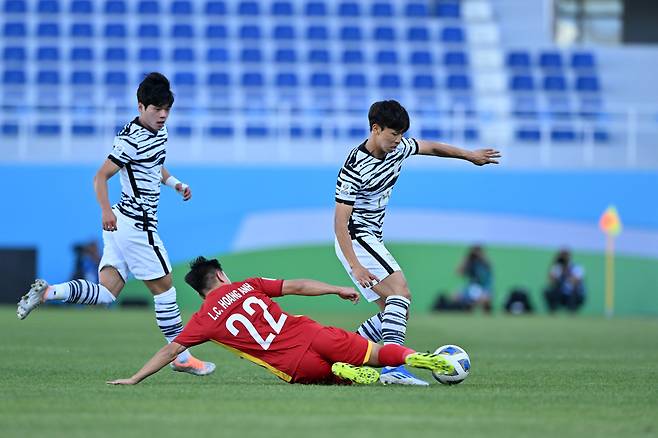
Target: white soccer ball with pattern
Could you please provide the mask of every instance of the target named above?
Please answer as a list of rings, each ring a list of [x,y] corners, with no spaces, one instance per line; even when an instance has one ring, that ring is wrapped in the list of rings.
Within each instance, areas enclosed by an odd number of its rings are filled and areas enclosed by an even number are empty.
[[[449,375],[438,374],[433,372],[433,376],[439,383],[451,385],[460,383],[466,379],[470,373],[471,365],[470,358],[464,349],[455,345],[445,345],[438,348],[434,353],[435,354],[445,357],[454,367],[453,373]]]

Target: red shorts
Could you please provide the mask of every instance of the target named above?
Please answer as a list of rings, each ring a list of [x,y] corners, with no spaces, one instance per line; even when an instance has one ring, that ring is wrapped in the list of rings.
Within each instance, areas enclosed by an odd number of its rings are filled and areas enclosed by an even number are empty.
[[[323,384],[336,383],[336,379],[330,370],[334,362],[345,362],[359,367],[369,360],[372,347],[369,341],[357,334],[335,327],[323,327],[318,333],[300,362],[295,372],[291,383],[310,383]]]

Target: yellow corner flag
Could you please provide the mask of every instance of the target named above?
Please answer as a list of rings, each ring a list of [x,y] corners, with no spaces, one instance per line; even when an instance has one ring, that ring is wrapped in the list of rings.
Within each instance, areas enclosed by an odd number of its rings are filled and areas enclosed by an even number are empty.
[[[609,206],[602,215],[599,221],[599,227],[606,235],[606,256],[605,279],[605,312],[608,317],[614,316],[614,286],[615,282],[614,277],[614,239],[621,233],[622,225],[617,209],[613,206]]]
[[[599,221],[599,226],[602,231],[608,235],[614,237],[619,235],[622,229],[622,224],[616,208],[613,206],[609,206],[602,215]]]

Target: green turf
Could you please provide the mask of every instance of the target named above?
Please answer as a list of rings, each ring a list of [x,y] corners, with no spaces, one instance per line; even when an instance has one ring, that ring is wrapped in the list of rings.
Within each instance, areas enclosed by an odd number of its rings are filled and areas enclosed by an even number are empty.
[[[658,319],[607,319],[586,317],[493,317],[454,315],[416,315],[410,322],[408,344],[419,349],[432,349],[443,343],[456,343],[466,348],[473,362],[472,375],[461,385],[449,387],[436,383],[428,388],[295,386],[281,382],[266,371],[211,344],[194,348],[196,356],[217,362],[218,370],[213,376],[201,378],[165,370],[136,387],[111,387],[104,384],[105,379],[130,376],[162,343],[151,311],[40,308],[24,322],[16,320],[13,308],[0,308],[0,329],[3,334],[0,377],[0,420],[2,437],[252,437],[435,437],[439,436],[536,437],[615,437],[656,436],[658,432],[658,336]],[[317,314],[316,320],[352,328],[365,314]],[[431,378],[428,372],[420,371],[420,377]]]

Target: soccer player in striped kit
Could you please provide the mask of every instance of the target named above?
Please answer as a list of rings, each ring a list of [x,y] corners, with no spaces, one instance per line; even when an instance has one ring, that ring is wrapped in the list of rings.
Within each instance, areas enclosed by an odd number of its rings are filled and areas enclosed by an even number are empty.
[[[182,321],[172,280],[171,267],[166,250],[157,232],[157,211],[162,183],[175,190],[187,201],[192,195],[190,187],[179,181],[164,167],[168,134],[165,124],[174,101],[169,81],[164,75],[155,72],[147,75],[140,84],[137,91],[139,116],[127,124],[115,138],[112,151],[96,174],[94,180],[96,196],[101,208],[104,246],[99,268],[100,285],[82,279],[51,285],[44,280],[38,278],[29,291],[18,303],[17,316],[22,320],[43,301],[60,301],[90,305],[106,305],[114,302],[123,288],[130,272],[136,278],[143,281],[154,297],[156,321],[167,341],[171,342],[182,330]],[[214,363],[200,361],[186,351],[180,354],[172,365],[174,370],[199,375],[211,374],[215,368]],[[112,207],[109,202],[107,181],[119,172],[122,192],[120,201]]]
[[[399,265],[384,245],[382,230],[386,207],[400,172],[403,161],[413,155],[426,155],[467,160],[476,165],[497,164],[500,153],[494,149],[466,150],[443,143],[402,137],[410,125],[408,113],[401,104],[393,100],[372,103],[368,114],[370,133],[368,139],[350,152],[338,175],[335,193],[335,216],[334,221],[336,254],[355,284],[367,301],[376,303],[381,308],[379,312],[364,322],[357,332],[371,341],[387,344],[403,344],[405,340],[407,320],[411,296],[406,280]],[[385,368],[380,379],[384,384],[428,385],[425,381],[418,379],[402,367]]]

